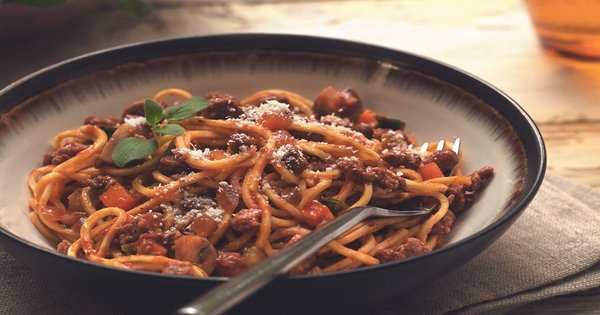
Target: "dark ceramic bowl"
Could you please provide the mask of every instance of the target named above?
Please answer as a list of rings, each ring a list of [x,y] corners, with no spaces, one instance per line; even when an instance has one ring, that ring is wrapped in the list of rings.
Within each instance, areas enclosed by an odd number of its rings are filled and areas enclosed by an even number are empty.
[[[539,188],[545,171],[546,157],[542,138],[534,123],[518,105],[503,93],[485,82],[447,65],[399,51],[349,41],[290,35],[224,35],[166,40],[131,45],[98,52],[69,60],[34,73],[0,91],[1,120],[0,131],[0,172],[4,175],[0,185],[0,243],[6,250],[33,270],[52,278],[57,283],[117,300],[127,297],[123,304],[154,311],[171,309],[226,279],[214,278],[201,279],[116,269],[66,257],[55,252],[52,246],[37,232],[28,219],[26,178],[31,169],[40,165],[42,154],[49,150],[52,137],[61,130],[78,127],[87,115],[118,114],[128,102],[149,96],[163,88],[180,87],[200,96],[211,90],[219,90],[243,97],[258,89],[279,88],[292,90],[312,98],[325,86],[355,87],[366,105],[388,115],[406,120],[408,130],[415,133],[419,142],[459,136],[463,139],[464,171],[470,172],[484,165],[494,166],[496,174],[475,205],[458,220],[446,246],[433,252],[402,261],[349,271],[321,275],[279,278],[237,310],[250,306],[261,310],[306,309],[347,306],[382,300],[427,283],[473,258],[501,235],[524,210]]]

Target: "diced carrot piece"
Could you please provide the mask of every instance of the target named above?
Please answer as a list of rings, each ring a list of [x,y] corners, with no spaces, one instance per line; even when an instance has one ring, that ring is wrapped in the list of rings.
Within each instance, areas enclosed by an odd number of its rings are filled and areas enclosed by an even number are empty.
[[[307,203],[300,209],[302,214],[304,217],[306,222],[314,226],[319,226],[326,222],[333,220],[334,217],[328,207],[318,202],[319,201],[312,200]]]
[[[257,121],[264,127],[272,131],[281,130],[288,128],[292,122],[292,118],[276,114],[263,114]]]
[[[167,254],[168,250],[155,239],[153,234],[146,233],[141,235],[137,242],[135,244],[135,250],[138,255],[147,255],[164,256]]]
[[[107,207],[117,207],[127,211],[133,208],[139,204],[139,202],[125,187],[118,183],[115,183],[109,187],[106,191],[99,196],[99,198],[103,203]]]
[[[373,110],[369,109],[364,109],[360,115],[358,122],[361,123],[371,124],[372,123],[376,123],[377,121],[376,117],[377,115]]]
[[[444,177],[443,173],[439,167],[436,162],[431,162],[427,164],[426,164],[419,169],[419,173],[420,173],[424,180],[432,179],[433,178]]]

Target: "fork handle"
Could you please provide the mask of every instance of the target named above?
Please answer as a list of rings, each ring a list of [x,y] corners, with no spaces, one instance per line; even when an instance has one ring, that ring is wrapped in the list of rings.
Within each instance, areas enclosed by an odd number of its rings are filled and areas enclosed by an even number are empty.
[[[373,215],[374,211],[372,207],[358,207],[352,209],[320,228],[303,237],[292,246],[282,250],[270,258],[222,284],[177,310],[178,315],[221,314],[246,298],[254,292],[263,287],[277,276],[286,272],[321,247],[334,239],[348,229],[363,220]]]

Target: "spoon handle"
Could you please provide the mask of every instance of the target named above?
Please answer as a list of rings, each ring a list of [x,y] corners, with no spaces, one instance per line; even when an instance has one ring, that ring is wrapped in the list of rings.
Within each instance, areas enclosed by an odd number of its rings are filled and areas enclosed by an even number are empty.
[[[199,314],[206,315],[212,315],[221,314],[267,284],[277,276],[286,272],[321,247],[334,239],[348,229],[373,214],[373,207],[358,207],[352,209],[320,228],[303,237],[296,243],[243,273],[222,284],[177,310],[176,314],[185,315]]]

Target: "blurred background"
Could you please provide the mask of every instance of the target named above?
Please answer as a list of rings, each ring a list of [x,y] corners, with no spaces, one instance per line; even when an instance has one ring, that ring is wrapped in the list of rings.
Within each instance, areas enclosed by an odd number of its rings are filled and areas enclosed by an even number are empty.
[[[403,50],[439,60],[463,69],[497,86],[519,102],[540,126],[548,146],[550,159],[549,168],[578,181],[600,188],[600,162],[596,157],[600,150],[595,140],[600,136],[600,63],[567,58],[546,52],[540,45],[527,13],[525,2],[518,0],[489,1],[469,0],[425,0],[419,1],[399,0],[69,0],[0,0],[0,86],[4,86],[36,70],[78,55],[124,44],[163,38],[241,32],[253,32],[306,34],[356,40]],[[572,154],[585,151],[591,154]]]

